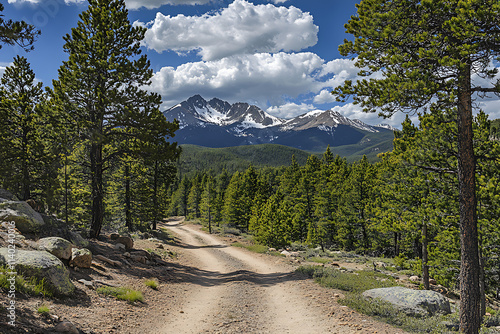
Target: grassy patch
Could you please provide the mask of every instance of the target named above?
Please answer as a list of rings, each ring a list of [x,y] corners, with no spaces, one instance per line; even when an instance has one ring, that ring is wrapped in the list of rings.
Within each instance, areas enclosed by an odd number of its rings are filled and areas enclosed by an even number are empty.
[[[366,300],[358,293],[347,293],[345,298],[338,302],[359,312],[379,319],[387,323],[398,327],[410,332],[419,333],[443,333],[450,332],[450,329],[447,329],[444,322],[454,317],[437,315],[430,317],[422,317],[420,318],[409,316],[404,313],[397,310],[389,303],[378,300]]]
[[[309,258],[306,260],[313,262],[324,264],[331,262],[331,259],[322,257],[315,257],[317,256]]]
[[[252,244],[246,245],[239,242],[235,242],[237,243],[233,243],[232,246],[243,248],[245,248],[253,252],[260,253],[264,253],[268,252],[268,247],[263,245],[256,244]]]
[[[124,287],[114,287],[104,286],[97,289],[97,292],[108,296],[112,296],[120,300],[125,300],[130,303],[133,303],[138,301],[143,302],[143,297],[142,292],[134,290]]]
[[[41,305],[37,310],[37,311],[40,315],[47,316],[50,314],[50,309],[49,307],[45,305]]]
[[[38,296],[42,295],[45,297],[53,297],[53,292],[49,288],[46,283],[44,279],[40,280],[34,277],[27,279],[23,276],[18,273],[15,277],[15,289],[16,293],[22,293],[34,296]],[[11,281],[7,280],[12,276],[8,273],[11,271],[4,266],[0,266],[0,289],[5,291],[9,291],[11,286]]]
[[[351,292],[361,293],[366,290],[377,288],[391,287],[396,285],[394,278],[377,272],[369,271],[362,271],[354,273],[341,272],[341,271],[331,268],[327,268],[315,266],[302,266],[297,269],[297,271],[305,274],[315,279],[320,284],[324,286]]]
[[[145,281],[145,285],[151,288],[152,289],[157,290],[159,285],[159,283],[157,279],[153,278],[154,279],[150,279]]]
[[[452,319],[455,315],[417,318],[409,316],[397,310],[389,303],[378,300],[367,300],[361,296],[362,292],[370,289],[397,286],[397,284],[392,277],[376,272],[370,271],[361,271],[353,273],[347,273],[331,268],[327,268],[315,266],[302,266],[296,270],[315,279],[320,285],[345,291],[345,298],[338,302],[361,313],[375,317],[385,322],[411,332],[420,333],[442,333],[450,331],[443,322],[447,321],[456,322]]]

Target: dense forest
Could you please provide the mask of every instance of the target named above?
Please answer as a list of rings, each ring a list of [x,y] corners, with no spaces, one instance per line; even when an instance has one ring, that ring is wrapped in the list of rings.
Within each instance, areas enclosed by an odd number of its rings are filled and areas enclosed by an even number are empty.
[[[289,166],[274,168],[257,168],[250,166],[243,172],[237,171],[231,174],[224,170],[218,173],[208,170],[178,179],[171,187],[172,196],[167,207],[169,215],[182,215],[227,228],[235,228],[252,233],[256,242],[275,247],[284,247],[294,243],[302,243],[308,246],[351,251],[379,256],[395,257],[400,266],[409,266],[416,271],[436,279],[440,284],[457,287],[460,262],[459,219],[457,170],[456,123],[450,122],[435,126],[437,117],[445,116],[430,113],[422,115],[418,127],[407,119],[403,124],[403,130],[395,133],[394,150],[380,155],[380,162],[370,163],[365,157],[352,163],[332,154],[329,147],[321,158],[311,154],[303,166],[299,165],[293,156]],[[483,280],[487,293],[497,296],[500,288],[500,224],[498,211],[500,202],[499,161],[493,158],[500,153],[500,144],[491,133],[496,130],[483,112],[475,118],[476,157],[478,162],[477,175],[481,262],[483,266]]]

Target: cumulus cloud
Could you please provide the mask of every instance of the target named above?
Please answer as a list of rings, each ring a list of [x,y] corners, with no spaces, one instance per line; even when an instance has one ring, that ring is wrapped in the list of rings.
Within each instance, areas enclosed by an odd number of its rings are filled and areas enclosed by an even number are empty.
[[[283,100],[282,96],[296,96],[308,92],[313,88],[322,86],[315,73],[322,69],[324,62],[320,57],[312,53],[280,53],[275,54],[261,53],[258,54],[234,56],[214,61],[205,61],[182,64],[176,68],[166,66],[156,73],[152,79],[151,89],[161,94],[166,104],[173,105],[192,95],[197,93],[208,96],[215,96],[233,101],[246,101],[250,98],[258,102],[261,107],[266,105],[268,101],[277,103]]]
[[[157,13],[155,20],[147,24],[149,28],[146,34],[144,42],[146,46],[159,52],[170,50],[180,53],[195,51],[206,61],[215,60],[235,55],[269,52],[269,53],[299,51],[316,44],[318,40],[318,27],[314,25],[312,16],[295,7],[277,7],[271,4],[263,5],[255,5],[244,0],[235,0],[232,4],[218,12],[210,13],[200,16],[190,16],[178,15],[173,17]],[[134,24],[145,25],[141,21]]]
[[[277,106],[268,107],[267,111],[268,113],[277,117],[288,119],[308,112],[315,109],[314,105],[302,103],[301,104],[291,103],[290,102]]]
[[[158,8],[164,5],[200,5],[207,4],[213,0],[126,0],[127,8],[134,10],[143,7],[150,9]]]

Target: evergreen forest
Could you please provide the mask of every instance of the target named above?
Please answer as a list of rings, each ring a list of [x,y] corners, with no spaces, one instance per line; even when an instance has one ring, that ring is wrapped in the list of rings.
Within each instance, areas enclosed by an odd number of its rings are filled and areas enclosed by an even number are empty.
[[[178,122],[167,122],[160,110],[161,96],[146,89],[153,74],[149,60],[140,50],[147,28],[129,22],[125,1],[89,1],[89,8],[80,15],[79,23],[64,38],[67,59],[60,66],[57,79],[48,87],[39,82],[26,57],[16,56],[0,80],[0,186],[15,194],[22,200],[31,200],[38,211],[54,215],[87,233],[89,238],[98,238],[103,229],[127,231],[155,229],[157,222],[168,216],[184,216],[217,226],[251,233],[255,242],[271,247],[282,248],[297,243],[309,246],[395,258],[400,267],[409,266],[421,273],[427,287],[430,276],[440,284],[461,289],[461,327],[462,332],[476,333],[483,313],[485,296],[498,298],[500,294],[500,162],[499,121],[489,121],[485,112],[476,109],[475,101],[489,93],[500,93],[497,64],[500,56],[499,2],[486,0],[458,1],[360,1],[357,14],[344,27],[354,38],[340,46],[340,54],[355,59],[361,79],[355,82],[347,80],[333,91],[340,102],[352,101],[368,112],[377,112],[388,117],[397,112],[419,112],[419,122],[414,125],[407,116],[400,131],[395,132],[392,151],[380,154],[378,162],[370,162],[366,156],[353,162],[334,154],[328,147],[322,156],[290,156],[286,166],[242,166],[240,158],[250,152],[235,148],[230,152],[238,161],[216,165],[200,164],[193,170],[189,160],[180,165],[181,150],[174,141]],[[0,43],[19,45],[29,52],[39,32],[24,22],[13,24],[0,19],[4,33]],[[267,147],[263,149],[275,157],[286,148]],[[486,83],[483,87],[472,81],[477,75]],[[192,155],[203,156],[203,152],[192,149]]]

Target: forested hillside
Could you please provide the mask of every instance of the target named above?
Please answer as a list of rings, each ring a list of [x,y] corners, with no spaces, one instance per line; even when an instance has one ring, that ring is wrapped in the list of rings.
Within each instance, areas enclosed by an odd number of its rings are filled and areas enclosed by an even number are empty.
[[[380,162],[370,163],[366,157],[352,163],[328,150],[320,157],[311,154],[303,166],[293,157],[287,167],[261,169],[251,166],[244,171],[215,173],[206,169],[192,176],[185,176],[173,186],[169,214],[186,216],[214,224],[250,232],[257,242],[274,247],[283,247],[295,243],[380,256],[395,257],[399,266],[413,269],[428,277],[437,278],[438,284],[457,288],[460,258],[457,167],[455,136],[455,123],[447,123],[446,127],[435,125],[435,115],[427,114],[420,117],[420,126],[415,126],[408,119],[403,125],[403,130],[396,133],[393,152],[382,154]],[[498,180],[500,176],[498,161],[487,158],[500,154],[500,142],[490,139],[490,123],[483,113],[475,119],[476,155],[479,163],[477,176],[479,197],[478,210],[485,289],[488,294],[495,297],[500,287],[500,277],[498,249],[500,244],[500,225],[498,210],[500,203]]]
[[[210,148],[185,144],[181,145],[182,153],[177,165],[180,175],[191,174],[204,170],[211,170],[216,173],[220,173],[225,169],[230,172],[243,171],[247,169],[250,164],[256,167],[277,167],[289,164],[291,157],[295,156],[298,163],[301,165],[305,164],[310,153],[297,149],[285,146],[272,144],[250,145],[221,148]]]

